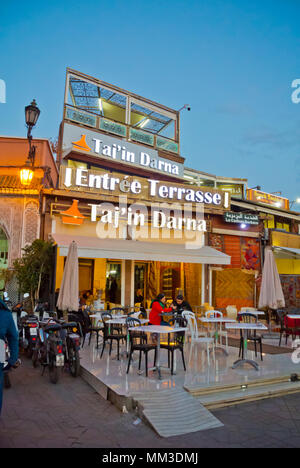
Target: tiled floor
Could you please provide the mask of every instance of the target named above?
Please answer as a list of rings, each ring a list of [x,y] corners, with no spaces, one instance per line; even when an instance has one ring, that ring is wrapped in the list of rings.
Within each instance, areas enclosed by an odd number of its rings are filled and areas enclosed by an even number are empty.
[[[101,360],[100,356],[101,346],[98,351],[92,341],[91,346],[86,345],[81,352],[81,359],[83,367],[120,395],[128,396],[137,392],[158,390],[164,388],[184,387],[189,389],[246,384],[252,381],[270,379],[286,376],[300,371],[300,365],[292,363],[291,354],[264,355],[262,363],[259,356],[255,358],[254,352],[248,351],[248,357],[258,362],[260,367],[258,371],[247,365],[232,370],[232,364],[238,359],[238,348],[229,348],[229,357],[221,351],[217,351],[215,362],[211,357],[208,365],[206,349],[200,345],[196,345],[191,348],[190,344],[186,344],[185,353],[187,369],[184,373],[180,352],[177,352],[177,374],[171,377],[169,368],[162,371],[162,380],[158,380],[157,372],[150,370],[148,379],[144,373],[139,376],[137,359],[132,365],[129,374],[126,374],[127,362],[126,354],[123,354],[120,360],[116,360],[116,351],[114,347],[110,358],[106,350]],[[167,365],[167,350],[161,350],[162,365]],[[154,353],[150,353],[149,366],[151,366]],[[144,368],[144,360],[142,360],[142,371]]]

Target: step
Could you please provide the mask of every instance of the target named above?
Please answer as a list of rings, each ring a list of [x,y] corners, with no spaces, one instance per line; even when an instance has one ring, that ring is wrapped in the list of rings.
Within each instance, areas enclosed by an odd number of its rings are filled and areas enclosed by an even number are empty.
[[[210,386],[206,386],[200,385],[192,386],[184,385],[184,389],[191,394],[196,397],[198,396],[219,393],[230,391],[240,390],[243,385],[241,382],[235,384],[219,385],[215,384]],[[247,381],[247,388],[252,388],[283,383],[290,382],[290,378],[291,374],[289,374],[271,378],[258,378],[257,380]]]
[[[261,399],[272,398],[300,392],[300,382],[285,381],[266,385],[249,386],[244,389],[233,389],[225,391],[217,391],[199,395],[195,397],[206,408],[210,410],[229,406],[261,400]]]

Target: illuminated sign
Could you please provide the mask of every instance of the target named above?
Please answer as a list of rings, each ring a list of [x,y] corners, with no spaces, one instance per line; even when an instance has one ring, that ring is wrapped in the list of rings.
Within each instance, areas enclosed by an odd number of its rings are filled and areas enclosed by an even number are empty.
[[[227,210],[230,208],[230,193],[217,190],[213,188],[202,188],[189,186],[182,184],[176,184],[169,182],[162,182],[158,180],[139,178],[141,177],[125,176],[123,174],[107,173],[104,171],[96,171],[80,168],[62,167],[60,175],[60,188],[82,191],[91,192],[104,195],[108,194],[117,196],[124,195],[142,200],[158,201],[191,203],[209,206]]]
[[[235,184],[217,183],[217,188],[221,190],[224,190],[230,192],[232,196],[236,198],[243,199],[244,197],[244,186],[241,184]]]
[[[149,148],[134,144],[125,140],[115,138],[111,136],[97,132],[92,130],[84,129],[75,125],[65,123],[63,135],[63,153],[64,157],[73,150],[83,152],[95,157],[107,160],[112,160],[137,167],[144,168],[161,173],[179,177],[183,177],[183,164],[177,163],[173,161],[160,157],[155,149]]]
[[[228,212],[224,213],[224,218],[225,222],[230,223],[235,223],[239,224],[239,223],[243,224],[254,225],[258,225],[259,223],[259,217],[258,215],[243,213],[231,212]]]
[[[274,208],[277,208],[285,210],[289,210],[289,200],[286,198],[281,197],[273,194],[267,193],[264,192],[251,189],[247,189],[247,199],[261,204],[268,205]]]

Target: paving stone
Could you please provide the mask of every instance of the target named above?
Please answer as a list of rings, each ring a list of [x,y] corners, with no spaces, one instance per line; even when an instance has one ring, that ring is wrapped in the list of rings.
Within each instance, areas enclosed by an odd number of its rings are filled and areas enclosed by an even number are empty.
[[[104,400],[80,378],[74,379],[67,373],[63,374],[60,382],[56,385],[51,384],[46,374],[42,377],[39,370],[31,367],[30,362],[24,359],[23,366],[12,374],[12,388],[4,391],[4,404],[2,416],[0,420],[0,448],[35,447],[68,447],[73,448],[80,447],[103,448],[107,447],[176,448],[198,448],[243,447],[247,448],[268,447],[300,447],[300,394],[295,394],[273,399],[239,405],[212,411],[214,415],[223,423],[224,427],[163,439],[142,422],[137,427],[133,424],[137,414],[122,414],[110,403]]]

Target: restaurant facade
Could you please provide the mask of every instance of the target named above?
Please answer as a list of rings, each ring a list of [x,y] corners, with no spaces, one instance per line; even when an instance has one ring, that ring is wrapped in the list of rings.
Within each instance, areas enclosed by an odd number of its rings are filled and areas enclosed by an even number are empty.
[[[160,292],[164,292],[169,300],[181,292],[194,306],[209,301],[209,265],[230,265],[230,257],[209,244],[208,234],[211,229],[211,216],[222,216],[231,209],[231,191],[209,186],[203,187],[189,183],[185,178],[184,158],[180,152],[180,116],[179,112],[106,83],[68,69],[67,74],[63,120],[60,127],[58,162],[61,168],[58,188],[46,191],[43,216],[45,238],[50,237],[57,245],[55,290],[60,288],[66,255],[71,241],[75,240],[78,246],[80,291],[92,291],[95,296],[99,290],[107,305],[134,305],[142,296],[146,305]]]
[[[92,291],[95,297],[99,292],[109,308],[113,305],[133,305],[143,298],[146,306],[160,292],[164,292],[169,300],[181,292],[193,307],[208,304],[223,311],[228,306],[257,306],[265,246],[271,244],[276,235],[269,226],[274,221],[274,231],[282,228],[289,229],[298,238],[299,215],[289,211],[289,207],[277,199],[270,205],[273,197],[262,196],[248,189],[247,180],[221,177],[188,168],[180,146],[180,112],[174,110],[122,89],[67,68],[63,117],[60,127],[58,161],[60,171],[58,187],[43,191],[42,236],[54,240],[56,248],[55,281],[52,295],[60,286],[69,245],[74,239],[78,246],[80,292]]]

